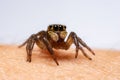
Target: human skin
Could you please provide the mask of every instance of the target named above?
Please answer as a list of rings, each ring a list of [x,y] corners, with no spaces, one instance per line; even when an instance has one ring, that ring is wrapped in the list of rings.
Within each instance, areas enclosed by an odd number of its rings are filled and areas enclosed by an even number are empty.
[[[94,57],[90,52],[86,51],[91,58],[92,56],[92,60],[89,60],[83,56],[83,54],[79,51],[78,57],[79,58],[75,59],[75,49],[70,49],[66,51],[64,50],[53,50],[55,51],[55,55],[60,65],[58,67],[48,52],[42,50],[37,47],[34,48],[32,56],[32,63],[26,62],[26,52],[25,47],[21,48],[18,48],[17,45],[0,45],[0,80],[120,80],[120,51],[110,50],[106,50],[94,49],[94,50],[96,54]]]

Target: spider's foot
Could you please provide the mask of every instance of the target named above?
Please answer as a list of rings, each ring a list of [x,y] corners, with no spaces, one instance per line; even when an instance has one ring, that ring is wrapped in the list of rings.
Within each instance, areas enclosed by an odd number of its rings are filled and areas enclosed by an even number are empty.
[[[27,59],[27,60],[25,61],[30,62],[32,61]]]
[[[75,55],[75,58],[77,58],[78,54],[77,52]]]
[[[55,63],[59,66],[59,64],[57,60],[58,59],[54,59]]]
[[[53,54],[52,57],[56,64],[59,66],[59,64],[55,56]]]
[[[86,54],[83,55],[88,59],[91,60],[93,59]]]
[[[95,52],[92,51],[92,52],[95,57]]]
[[[27,58],[26,62],[27,60],[27,62],[31,62],[31,58]]]
[[[59,64],[56,60],[56,63],[59,67]]]
[[[90,60],[92,60],[92,58],[87,58]]]
[[[87,56],[86,59],[87,57],[90,61],[91,60],[93,59]],[[76,53],[75,58],[76,59],[78,55],[78,53]]]

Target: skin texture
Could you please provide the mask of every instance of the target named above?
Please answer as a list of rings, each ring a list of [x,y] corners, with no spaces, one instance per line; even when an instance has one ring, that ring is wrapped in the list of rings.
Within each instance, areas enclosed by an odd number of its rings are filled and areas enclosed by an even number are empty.
[[[54,48],[55,53],[55,57],[56,56],[58,60],[60,65],[58,67],[55,63],[48,52],[49,51],[44,51],[35,46],[33,50],[32,59],[32,63],[26,62],[26,56],[27,56],[25,47],[21,48],[16,47],[19,45],[0,45],[0,80],[120,80],[120,51],[110,50],[106,50],[94,49],[94,50],[96,54],[94,57],[92,54],[89,54],[89,51],[85,51],[87,52],[89,56],[91,56],[93,60],[88,60],[79,50],[79,53],[77,59],[75,59],[75,49],[71,48],[68,50],[67,51],[63,50],[55,50]]]

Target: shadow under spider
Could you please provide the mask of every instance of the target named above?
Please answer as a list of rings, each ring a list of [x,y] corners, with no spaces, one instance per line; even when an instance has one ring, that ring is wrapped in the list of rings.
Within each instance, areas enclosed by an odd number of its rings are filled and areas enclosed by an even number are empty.
[[[75,51],[71,52],[67,50],[58,50],[54,49],[54,54],[59,62],[59,60],[70,60],[68,61],[73,60],[75,59]],[[52,60],[52,58],[50,54],[47,50],[43,50],[39,49],[40,50],[33,50],[33,59],[32,59],[33,61],[34,57],[40,58],[41,60],[41,58],[50,59]],[[80,55],[79,54],[77,59],[82,59],[84,58]]]

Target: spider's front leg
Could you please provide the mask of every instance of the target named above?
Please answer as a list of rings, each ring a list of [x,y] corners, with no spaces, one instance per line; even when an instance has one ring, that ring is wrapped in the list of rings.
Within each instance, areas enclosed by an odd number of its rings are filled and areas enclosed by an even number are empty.
[[[31,62],[31,57],[33,48],[35,43],[38,45],[36,46],[38,46],[42,49],[47,49],[51,55],[53,59],[56,63],[58,65],[60,64],[58,63],[56,58],[54,54],[54,52],[50,43],[47,39],[46,34],[46,32],[44,31],[42,31],[36,34],[31,35],[23,44],[19,46],[19,48],[25,45],[26,43],[27,45],[26,44],[27,57],[27,61],[30,62]]]
[[[59,64],[54,54],[54,52],[50,43],[45,36],[43,39],[42,37],[42,40],[45,45],[47,49],[51,55],[56,64],[59,65]]]
[[[95,54],[90,47],[88,47],[86,43],[83,41],[81,41],[83,40],[79,38],[76,34],[77,33],[71,32],[69,36],[68,37],[67,41],[66,42],[66,46],[67,44],[66,49],[67,49],[72,45],[70,44],[74,43],[76,47],[76,51],[75,58],[77,58],[78,54],[78,50],[80,49],[84,56],[90,60],[91,60],[93,59],[89,57],[81,46],[82,45],[83,46],[89,50],[94,56]],[[81,44],[81,45],[80,45],[80,44]]]

